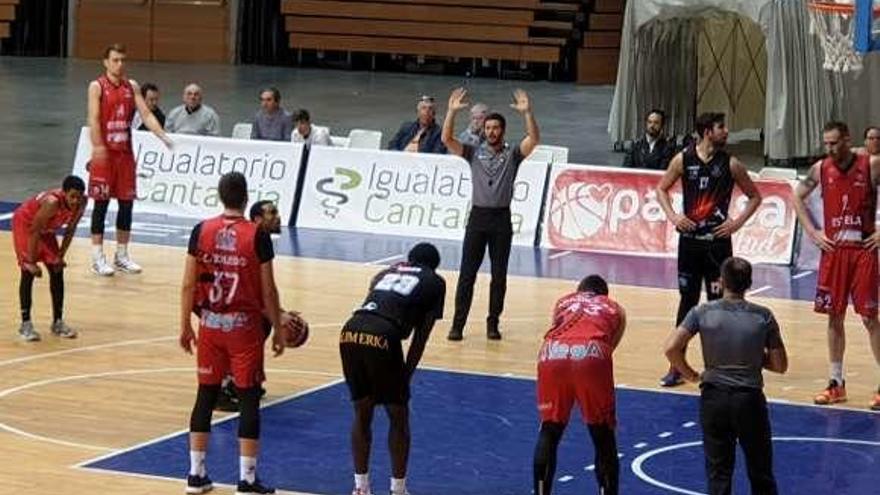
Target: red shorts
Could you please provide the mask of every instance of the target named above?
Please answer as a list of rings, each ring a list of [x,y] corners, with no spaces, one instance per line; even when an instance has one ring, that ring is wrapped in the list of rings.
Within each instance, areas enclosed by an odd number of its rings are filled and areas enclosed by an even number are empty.
[[[89,178],[88,193],[91,198],[100,201],[104,201],[114,198],[121,200],[133,200],[136,196],[136,166],[133,154],[129,151],[121,151],[107,150],[107,159],[101,161],[93,160],[88,164]]]
[[[60,249],[55,232],[41,233],[37,241],[36,257],[32,262],[40,262],[48,266],[57,265],[61,263]],[[24,262],[27,257],[30,233],[27,225],[20,221],[19,222],[14,215],[12,225],[12,229],[14,248],[19,266],[23,266]]]
[[[851,298],[856,313],[865,317],[875,317],[878,313],[878,263],[878,249],[869,250],[858,247],[839,247],[832,251],[821,253],[814,309],[816,312],[834,315],[841,315],[845,313],[848,302]]]
[[[539,357],[537,388],[539,414],[542,422],[553,422],[567,424],[575,400],[580,406],[581,414],[585,424],[616,426],[615,400],[612,355],[612,348],[605,343],[596,341],[553,340],[545,342]]]
[[[198,382],[203,385],[220,385],[225,376],[231,374],[236,388],[251,388],[264,382],[264,332],[259,324],[227,331],[211,328],[200,325],[197,350]]]

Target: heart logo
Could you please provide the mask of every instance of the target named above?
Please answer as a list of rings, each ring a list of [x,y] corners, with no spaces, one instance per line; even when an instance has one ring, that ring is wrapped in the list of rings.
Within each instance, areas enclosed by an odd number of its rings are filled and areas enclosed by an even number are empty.
[[[551,202],[550,220],[552,228],[565,238],[576,241],[588,238],[599,232],[606,223],[609,210],[609,201],[613,192],[613,187],[606,183],[601,185],[578,182],[574,182],[555,189]]]

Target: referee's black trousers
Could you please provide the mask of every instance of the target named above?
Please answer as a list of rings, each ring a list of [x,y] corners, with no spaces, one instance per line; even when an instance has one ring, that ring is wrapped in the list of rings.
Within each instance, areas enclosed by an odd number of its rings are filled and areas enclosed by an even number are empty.
[[[503,309],[506,290],[506,279],[512,240],[511,214],[509,208],[485,208],[474,206],[471,211],[464,238],[460,268],[455,300],[455,312],[453,320],[453,329],[464,329],[472,303],[474,286],[477,274],[484,258],[485,252],[488,246],[491,268],[491,276],[489,310],[487,321],[490,325],[497,325]]]
[[[735,451],[738,441],[743,451],[753,495],[777,495],[777,489],[772,467],[772,449],[770,424],[765,396],[760,389],[745,387],[726,387],[703,383],[701,395],[700,411],[709,495],[731,495],[732,477],[734,471]]]

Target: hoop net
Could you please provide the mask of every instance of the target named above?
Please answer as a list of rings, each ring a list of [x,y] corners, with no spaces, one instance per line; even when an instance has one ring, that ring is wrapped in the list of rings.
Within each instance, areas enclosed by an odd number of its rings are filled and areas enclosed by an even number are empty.
[[[855,50],[854,45],[855,24],[854,5],[854,0],[810,0],[808,4],[811,20],[810,31],[818,36],[824,53],[823,67],[827,70],[837,72],[857,72],[863,69],[862,55]],[[880,13],[879,9],[874,9],[874,15]]]

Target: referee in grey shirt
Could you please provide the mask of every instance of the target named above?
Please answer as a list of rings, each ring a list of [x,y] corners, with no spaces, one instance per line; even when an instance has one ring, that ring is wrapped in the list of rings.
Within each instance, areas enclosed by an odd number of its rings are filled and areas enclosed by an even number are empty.
[[[752,284],[752,271],[750,263],[742,258],[730,257],[721,266],[722,299],[709,302],[692,309],[666,344],[665,353],[671,364],[690,382],[700,381],[701,394],[700,411],[709,495],[730,495],[735,458],[735,449],[738,441],[744,452],[752,495],[776,495],[777,489],[772,467],[772,449],[769,416],[763,389],[762,367],[781,374],[787,372],[788,362],[779,327],[771,311],[764,307],[745,301],[744,293]],[[700,333],[705,371],[701,376],[687,363],[685,356],[688,340]]]
[[[506,277],[513,233],[510,208],[516,176],[521,162],[530,155],[539,142],[539,130],[533,115],[528,95],[524,90],[514,90],[511,107],[523,116],[527,135],[519,144],[512,146],[504,141],[506,123],[504,117],[496,112],[487,115],[483,125],[485,140],[478,146],[464,145],[454,137],[454,121],[457,113],[468,107],[466,90],[458,87],[450,96],[442,132],[442,140],[449,153],[461,156],[469,162],[472,174],[472,205],[464,238],[460,269],[455,299],[455,312],[448,340],[460,341],[472,302],[474,282],[488,246],[491,265],[491,275],[489,313],[487,320],[487,338],[494,340],[500,339],[499,320],[503,307],[506,288]]]

